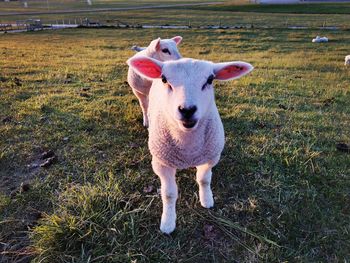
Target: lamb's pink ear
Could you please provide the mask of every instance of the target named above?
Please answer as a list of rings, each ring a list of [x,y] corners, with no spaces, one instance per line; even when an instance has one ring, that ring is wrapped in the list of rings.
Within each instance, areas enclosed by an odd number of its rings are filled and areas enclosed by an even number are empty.
[[[150,46],[149,44],[150,49],[155,51],[159,50],[160,46],[160,42],[161,38],[158,38],[154,40],[150,43]]]
[[[222,63],[218,63],[214,64],[214,69],[215,79],[222,80],[230,80],[239,78],[247,74],[252,71],[254,67],[250,64],[245,62],[238,61],[234,61],[232,62]]]
[[[162,69],[163,63],[159,61],[143,56],[138,56],[130,58],[127,62],[127,64],[138,73],[143,76],[150,79],[160,78],[162,74]]]
[[[181,42],[183,38],[180,36],[176,36],[171,39],[174,40],[177,46],[178,45],[181,43]]]

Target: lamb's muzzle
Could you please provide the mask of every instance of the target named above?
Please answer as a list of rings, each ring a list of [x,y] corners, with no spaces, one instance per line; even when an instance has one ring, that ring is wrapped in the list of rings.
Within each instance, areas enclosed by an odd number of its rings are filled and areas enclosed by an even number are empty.
[[[185,128],[190,129],[194,127],[196,125],[197,121],[193,116],[195,113],[197,109],[197,107],[195,106],[191,106],[186,108],[181,106],[179,106],[178,109],[182,117],[181,119],[182,123]]]
[[[152,157],[152,166],[154,171],[159,177],[161,181],[161,192],[163,204],[163,210],[160,229],[165,233],[170,233],[175,229],[176,221],[176,213],[177,187],[175,177],[176,169],[183,169],[191,167],[197,167],[196,179],[199,186],[200,203],[203,207],[210,208],[215,204],[210,186],[212,174],[212,169],[218,162],[224,146],[224,129],[215,103],[214,96],[213,80],[227,80],[239,78],[252,71],[253,66],[245,62],[238,61],[223,63],[215,63],[187,58],[174,61],[162,62],[146,57],[138,56],[128,60],[128,65],[140,75],[153,81],[149,96],[149,107],[148,111],[149,121],[149,147]]]

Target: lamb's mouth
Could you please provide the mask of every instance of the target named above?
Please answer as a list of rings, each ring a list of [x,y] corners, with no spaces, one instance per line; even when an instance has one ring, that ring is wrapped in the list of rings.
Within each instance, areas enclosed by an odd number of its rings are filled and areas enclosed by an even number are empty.
[[[183,119],[182,124],[186,129],[191,129],[195,127],[197,123],[197,120],[184,120]]]

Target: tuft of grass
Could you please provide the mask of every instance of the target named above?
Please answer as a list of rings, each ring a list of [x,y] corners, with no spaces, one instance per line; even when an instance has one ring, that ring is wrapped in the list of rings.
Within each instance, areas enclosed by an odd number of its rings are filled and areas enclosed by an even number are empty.
[[[148,248],[150,242],[149,238],[154,230],[156,220],[151,210],[154,206],[155,197],[145,197],[139,194],[126,195],[114,178],[110,177],[106,180],[101,180],[91,184],[81,185],[71,184],[61,194],[55,205],[55,213],[46,217],[39,226],[35,228],[32,234],[38,256],[35,261],[44,260],[48,262],[56,261],[65,262],[122,262],[149,258],[150,254],[145,254],[145,247]]]

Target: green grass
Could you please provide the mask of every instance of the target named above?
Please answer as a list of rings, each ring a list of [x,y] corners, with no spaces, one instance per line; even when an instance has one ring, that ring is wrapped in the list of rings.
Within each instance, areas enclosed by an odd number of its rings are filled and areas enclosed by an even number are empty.
[[[166,0],[168,1],[160,0],[155,0],[151,1],[147,0],[130,1],[114,0],[92,0],[92,5],[88,5],[86,0],[51,0],[47,1],[37,0],[32,1],[27,1],[28,5],[27,9],[24,7],[24,3],[20,1],[0,2],[0,13],[7,12],[33,12],[44,11],[84,9],[109,8],[119,8],[137,6],[149,6],[163,4],[174,4],[189,3],[216,2],[209,0]],[[222,1],[216,1],[219,2],[225,2],[224,0]]]
[[[14,22],[20,20],[25,20],[30,18],[35,19],[41,19],[43,23],[58,23],[62,24],[64,19],[64,23],[72,22],[70,23],[78,22],[82,19],[88,18],[92,21],[99,21],[103,24],[114,25],[120,21],[130,25],[146,24],[157,25],[163,25],[167,24],[176,25],[189,25],[196,27],[209,25],[246,26],[250,27],[252,25],[257,28],[285,28],[288,26],[302,26],[314,28],[318,28],[324,26],[336,26],[345,30],[349,30],[349,24],[350,14],[298,14],[270,13],[232,12],[205,10],[197,10],[195,7],[183,9],[160,9],[138,10],[118,12],[86,13],[69,14],[47,15],[38,15],[4,16],[0,16],[0,22],[5,23]]]
[[[202,9],[216,11],[246,12],[269,13],[284,13],[289,14],[293,13],[302,14],[350,14],[350,3],[322,3],[300,4],[262,4],[264,5],[256,4],[229,4],[222,5],[203,7],[196,7],[196,9]]]
[[[350,43],[350,31],[330,31],[327,35],[332,41],[321,45],[311,43],[310,38],[320,32],[315,30],[250,29],[230,30],[192,30],[79,29],[71,30],[2,35],[0,41],[0,122],[0,176],[2,180],[0,200],[0,220],[1,260],[10,262],[20,255],[26,255],[35,262],[201,262],[205,261],[214,262],[345,262],[350,260],[349,207],[350,174],[349,155],[336,151],[335,144],[339,141],[350,143],[349,70],[342,64]],[[212,210],[200,208],[193,169],[178,172],[177,178],[180,194],[177,205],[177,230],[170,236],[162,235],[158,229],[161,212],[161,200],[157,191],[160,185],[151,168],[151,157],[147,148],[147,130],[142,127],[142,115],[137,101],[126,82],[127,67],[125,62],[133,53],[129,48],[134,43],[144,45],[157,36],[170,37],[181,34],[184,38],[180,50],[184,56],[217,61],[242,60],[252,63],[256,68],[250,75],[239,80],[216,84],[217,105],[223,121],[227,139],[221,161],[214,170],[213,189],[216,204]],[[27,166],[38,161],[42,152],[50,149],[56,153],[57,161],[47,168],[31,168]],[[30,184],[30,190],[16,192],[22,181]]]

